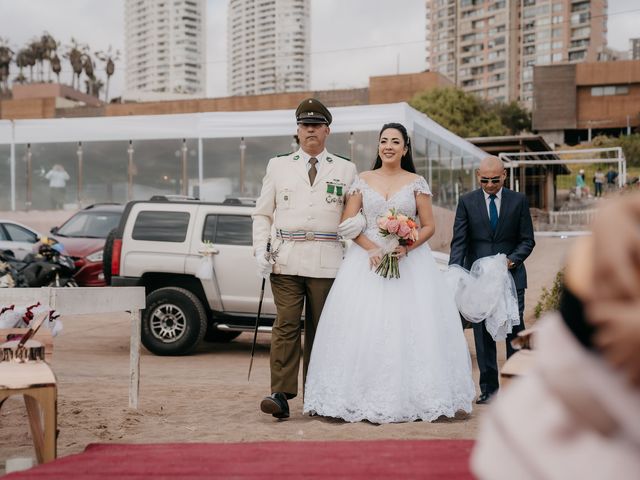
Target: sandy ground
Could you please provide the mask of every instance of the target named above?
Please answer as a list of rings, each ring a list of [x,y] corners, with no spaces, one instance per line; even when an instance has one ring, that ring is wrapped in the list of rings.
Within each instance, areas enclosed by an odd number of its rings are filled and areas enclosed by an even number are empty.
[[[157,357],[143,350],[141,362],[140,406],[136,411],[128,407],[129,338],[130,326],[127,314],[64,317],[64,332],[56,338],[52,366],[58,381],[58,457],[82,451],[91,442],[235,442],[270,440],[290,440],[474,438],[486,407],[477,405],[471,415],[450,420],[444,419],[432,423],[418,422],[377,426],[365,422],[350,424],[331,419],[301,416],[302,402],[300,396],[291,402],[292,416],[288,421],[278,421],[259,412],[259,400],[269,392],[269,334],[260,334],[251,382],[246,382],[252,334],[245,333],[229,344],[204,343],[194,355],[187,357]],[[527,264],[529,279],[526,302],[528,323],[543,286],[550,286],[572,239],[538,238],[538,244]],[[4,404],[0,413],[0,474],[7,458],[19,456],[35,457],[28,428],[24,405],[21,399],[13,397]],[[466,335],[476,365],[471,331],[467,330]],[[504,345],[500,345],[501,361],[504,357]],[[474,368],[476,384],[478,371]]]

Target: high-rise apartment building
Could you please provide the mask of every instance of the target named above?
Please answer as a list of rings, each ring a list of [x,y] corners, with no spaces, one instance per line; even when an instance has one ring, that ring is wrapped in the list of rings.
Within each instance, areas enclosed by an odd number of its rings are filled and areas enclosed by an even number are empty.
[[[185,96],[198,97],[206,96],[206,0],[125,0],[125,23],[126,89],[124,97],[139,100],[180,98]]]
[[[631,38],[630,41],[630,49],[629,56],[631,60],[639,60],[640,58],[640,38]]]
[[[276,93],[292,91],[303,91],[309,89],[310,65],[310,0],[229,0],[228,11],[228,70],[227,68],[229,94],[233,96]]]
[[[555,63],[572,63],[598,60],[598,54],[606,45],[607,0],[426,0],[427,10],[427,61],[430,69],[447,75],[460,87],[490,100],[519,100],[530,107],[533,96],[533,66]]]

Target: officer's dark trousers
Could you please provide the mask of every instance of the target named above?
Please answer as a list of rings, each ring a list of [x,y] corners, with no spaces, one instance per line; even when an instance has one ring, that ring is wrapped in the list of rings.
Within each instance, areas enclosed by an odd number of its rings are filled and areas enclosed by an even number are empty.
[[[303,350],[303,383],[306,379],[306,375],[316,330],[324,304],[334,280],[333,278],[315,278],[292,275],[272,274],[270,278],[277,314],[272,332],[270,357],[271,377],[271,392],[284,392],[289,399],[297,396],[300,357]],[[305,307],[304,340],[304,350],[301,345],[301,319],[303,306]]]

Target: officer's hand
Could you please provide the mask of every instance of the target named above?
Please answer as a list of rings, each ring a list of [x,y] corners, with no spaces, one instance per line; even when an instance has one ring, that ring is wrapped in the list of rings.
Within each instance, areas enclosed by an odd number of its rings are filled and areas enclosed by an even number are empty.
[[[363,214],[359,212],[354,216],[345,220],[338,226],[337,231],[338,235],[342,238],[347,240],[351,240],[359,236],[366,227],[366,220]]]
[[[268,279],[270,274],[272,271],[272,265],[269,261],[265,256],[266,252],[266,248],[261,247],[256,249],[255,256],[258,268],[258,277],[261,278]]]

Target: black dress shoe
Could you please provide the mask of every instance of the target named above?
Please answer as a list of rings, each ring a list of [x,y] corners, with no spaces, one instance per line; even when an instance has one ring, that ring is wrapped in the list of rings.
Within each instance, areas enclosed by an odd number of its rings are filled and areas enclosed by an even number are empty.
[[[289,418],[289,407],[285,393],[277,392],[266,397],[261,401],[260,408],[262,412],[269,414],[276,418],[280,419]]]
[[[493,393],[481,393],[481,394],[476,401],[476,404],[487,404],[496,392],[491,392]]]

